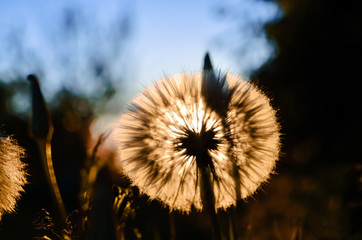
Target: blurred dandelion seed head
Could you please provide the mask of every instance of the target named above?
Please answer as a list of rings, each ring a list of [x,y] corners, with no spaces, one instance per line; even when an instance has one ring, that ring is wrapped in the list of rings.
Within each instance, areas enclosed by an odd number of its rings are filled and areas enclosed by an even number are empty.
[[[17,142],[10,137],[0,133],[0,219],[3,214],[13,212],[15,209],[17,200],[20,198],[21,192],[24,192],[23,187],[26,183],[26,177],[25,164],[21,160],[21,158],[24,154],[24,149],[18,146]]]
[[[203,74],[189,74],[185,73],[164,78],[145,90],[132,101],[129,107],[129,111],[121,117],[117,138],[121,163],[124,170],[138,187],[152,198],[156,198],[167,204],[170,208],[188,212],[193,204],[198,209],[202,209],[198,171],[196,160],[197,154],[207,153],[211,158],[214,169],[213,182],[216,209],[221,208],[226,208],[236,203],[237,198],[245,198],[250,195],[266,180],[273,169],[279,154],[279,126],[276,120],[275,112],[271,106],[267,97],[253,85],[243,80],[238,76],[230,74],[217,77],[226,77],[227,89],[222,90],[231,94],[227,102],[222,99],[213,99],[213,101],[226,102],[225,109],[220,111],[212,106],[211,98],[203,90]],[[216,92],[216,97],[227,96]]]

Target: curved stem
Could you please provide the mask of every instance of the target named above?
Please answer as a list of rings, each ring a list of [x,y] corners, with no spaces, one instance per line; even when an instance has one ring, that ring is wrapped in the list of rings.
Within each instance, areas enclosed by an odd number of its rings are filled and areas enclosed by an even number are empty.
[[[63,221],[66,219],[66,212],[61,195],[59,189],[56,178],[53,165],[51,149],[51,145],[49,141],[38,139],[37,140],[37,141],[41,156],[46,174],[48,182],[50,186],[52,194],[57,206],[61,217]]]

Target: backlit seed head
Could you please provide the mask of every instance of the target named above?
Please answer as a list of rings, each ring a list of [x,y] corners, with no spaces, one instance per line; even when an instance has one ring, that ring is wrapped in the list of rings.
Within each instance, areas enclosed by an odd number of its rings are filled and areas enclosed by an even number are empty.
[[[200,196],[200,185],[197,163],[211,168],[216,208],[226,208],[233,204],[240,198],[245,198],[255,192],[262,182],[266,181],[273,170],[279,154],[279,126],[276,119],[275,110],[271,107],[269,99],[255,86],[233,74],[219,75],[207,69],[201,74],[180,74],[164,78],[142,92],[131,102],[128,112],[121,117],[118,133],[117,143],[122,166],[125,172],[138,187],[152,198],[156,198],[167,204],[170,208],[188,212],[193,204],[198,209],[202,209],[202,202]]]
[[[24,149],[18,146],[17,142],[10,137],[0,133],[0,219],[3,214],[13,212],[15,209],[17,200],[20,198],[21,192],[23,192],[23,187],[26,183],[26,177],[25,164],[21,160],[21,158],[24,154]]]

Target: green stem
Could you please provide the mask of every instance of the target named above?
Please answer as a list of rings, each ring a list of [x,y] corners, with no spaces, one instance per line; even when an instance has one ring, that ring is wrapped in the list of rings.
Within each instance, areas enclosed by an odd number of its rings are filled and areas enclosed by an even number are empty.
[[[41,139],[37,139],[37,141],[40,152],[44,167],[48,182],[50,186],[52,195],[55,202],[58,207],[59,212],[62,220],[65,221],[67,215],[59,189],[56,178],[53,165],[51,149],[51,145],[49,141],[45,141]]]

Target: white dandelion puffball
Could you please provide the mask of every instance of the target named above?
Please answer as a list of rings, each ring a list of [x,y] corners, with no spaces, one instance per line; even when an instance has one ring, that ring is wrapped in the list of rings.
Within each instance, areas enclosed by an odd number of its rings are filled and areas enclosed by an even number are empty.
[[[23,186],[27,183],[26,178],[25,164],[20,159],[24,154],[24,149],[18,146],[17,142],[10,137],[0,133],[0,219],[3,214],[8,213],[14,212],[16,205],[17,200],[20,198],[21,192],[23,192]]]
[[[192,204],[197,209],[202,210],[202,200],[200,196],[200,175],[196,158],[204,153],[212,160],[205,165],[211,168],[213,189],[215,197],[215,208],[226,208],[235,203],[237,199],[245,198],[255,192],[262,182],[266,181],[273,170],[279,154],[279,126],[276,119],[275,110],[271,107],[269,99],[258,89],[238,76],[230,74],[222,75],[213,75],[211,82],[207,80],[206,72],[197,74],[182,74],[166,77],[145,90],[132,101],[127,112],[121,118],[117,136],[117,142],[121,163],[124,171],[141,191],[167,204],[170,208],[186,212],[190,211]]]

